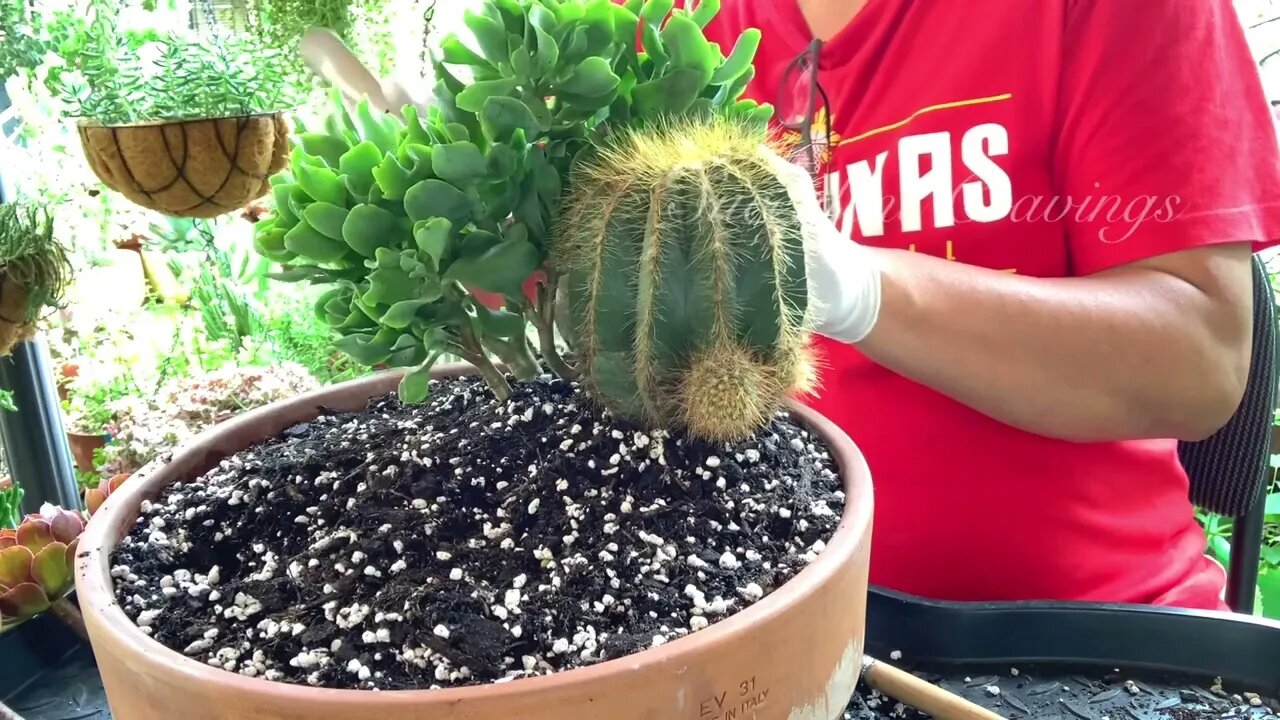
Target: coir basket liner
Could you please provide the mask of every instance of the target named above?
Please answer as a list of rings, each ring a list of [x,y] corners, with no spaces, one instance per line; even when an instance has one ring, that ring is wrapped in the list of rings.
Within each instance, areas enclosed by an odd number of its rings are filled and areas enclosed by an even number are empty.
[[[283,113],[263,114],[111,126],[85,123],[78,128],[89,165],[102,182],[138,205],[175,217],[210,218],[239,209],[269,192],[269,176],[285,168],[289,151],[289,128]]]
[[[871,479],[864,459],[847,436],[809,409],[791,406],[796,418],[824,439],[838,465],[847,496],[846,508],[825,550],[800,573],[759,602],[692,635],[624,657],[555,674],[484,686],[433,690],[375,691],[308,687],[245,676],[215,668],[165,647],[140,631],[118,605],[110,573],[110,555],[138,518],[143,500],[156,498],[167,485],[190,481],[234,453],[318,416],[322,408],[347,412],[365,408],[370,399],[394,392],[401,374],[386,373],[326,388],[262,408],[221,424],[174,454],[170,460],[144,469],[112,495],[93,517],[80,541],[76,567],[77,592],[114,716],[120,720],[345,720],[362,717],[408,720],[761,720],[835,720],[841,716],[859,680],[864,639],[872,511]],[[436,377],[470,371],[457,366],[435,370]]]

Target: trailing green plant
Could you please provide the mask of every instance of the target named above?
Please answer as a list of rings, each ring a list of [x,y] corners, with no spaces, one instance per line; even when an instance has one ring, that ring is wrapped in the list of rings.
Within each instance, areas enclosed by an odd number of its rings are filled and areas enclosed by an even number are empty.
[[[111,0],[90,0],[92,20],[78,41],[74,59],[79,78],[65,83],[63,95],[71,106],[70,114],[106,125],[246,115],[279,111],[293,106],[297,98],[283,68],[287,60],[285,52],[249,34],[226,31],[215,37],[182,35],[175,33],[153,34],[141,40],[156,44],[153,61],[144,63],[140,39],[117,32],[118,9]]]
[[[42,310],[57,308],[71,279],[72,268],[67,250],[56,237],[51,213],[40,204],[24,201],[0,204],[0,355],[7,355],[15,344],[31,336]]]
[[[401,398],[413,403],[426,397],[430,369],[446,353],[473,363],[500,399],[511,393],[504,371],[527,380],[545,368],[568,378],[584,372],[610,408],[639,420],[688,421],[690,413],[645,413],[605,389],[596,338],[583,353],[575,324],[556,309],[567,273],[582,273],[578,262],[551,262],[590,254],[585,236],[565,238],[560,216],[584,217],[605,198],[572,191],[584,163],[618,160],[600,152],[622,138],[671,137],[671,128],[703,129],[702,158],[711,165],[764,145],[772,107],[740,98],[751,76],[760,31],[747,30],[726,55],[701,32],[720,4],[705,0],[692,11],[674,10],[672,0],[618,3],[607,0],[489,0],[464,16],[476,49],[450,34],[433,64],[438,79],[433,107],[424,115],[407,106],[404,121],[372,112],[367,103],[338,108],[320,127],[304,128],[294,148],[290,168],[272,178],[275,212],[256,226],[258,251],[284,267],[278,278],[327,285],[316,311],[339,335],[336,346],[362,364],[412,368],[401,381]],[[729,253],[782,260],[754,264],[761,318],[725,319],[721,335],[751,335],[734,347],[755,366],[771,366],[764,397],[795,387],[803,363],[796,333],[803,311],[804,263],[796,263],[794,213],[778,215],[770,230],[786,229],[785,239],[766,243],[745,232],[731,242]],[[753,214],[778,213],[778,186],[750,167],[769,198],[739,203],[732,221],[746,225]],[[664,347],[663,370],[688,367],[695,345],[676,343]],[[716,228],[707,226],[672,239],[671,252],[691,253]],[[633,269],[614,269],[602,281],[624,291],[637,280]],[[739,310],[733,287],[721,284],[708,299]],[[699,279],[689,274],[663,285],[662,293],[681,293]],[[616,332],[634,339],[636,317],[618,314]],[[761,401],[741,415],[757,423],[772,403]],[[711,191],[719,199],[742,188],[726,180]],[[652,172],[638,179],[656,192],[662,178]],[[628,197],[628,218],[649,201]],[[475,79],[465,85],[454,72],[465,65]],[[770,291],[786,296],[772,304]],[[596,252],[618,251],[601,243]]]

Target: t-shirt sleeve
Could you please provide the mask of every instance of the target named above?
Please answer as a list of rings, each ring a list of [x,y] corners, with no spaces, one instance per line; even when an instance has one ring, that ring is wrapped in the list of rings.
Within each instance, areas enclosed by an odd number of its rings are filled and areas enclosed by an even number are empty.
[[[1241,25],[1230,0],[1077,0],[1068,12],[1065,30],[1054,171],[1058,192],[1089,212],[1074,212],[1067,218],[1073,273],[1086,274],[1149,257],[1217,243],[1248,242],[1257,251],[1280,240],[1280,152],[1276,124]]]

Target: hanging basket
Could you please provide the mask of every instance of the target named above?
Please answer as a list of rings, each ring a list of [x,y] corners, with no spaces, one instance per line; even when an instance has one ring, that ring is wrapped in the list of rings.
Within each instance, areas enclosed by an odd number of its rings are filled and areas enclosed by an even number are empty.
[[[18,344],[32,338],[36,333],[36,322],[29,315],[26,290],[21,284],[13,279],[8,271],[0,266],[0,357],[8,357]]]
[[[103,183],[138,205],[173,217],[210,218],[240,209],[270,192],[269,177],[287,166],[289,150],[289,128],[283,113],[250,115],[109,126],[85,123],[78,127],[88,164]]]

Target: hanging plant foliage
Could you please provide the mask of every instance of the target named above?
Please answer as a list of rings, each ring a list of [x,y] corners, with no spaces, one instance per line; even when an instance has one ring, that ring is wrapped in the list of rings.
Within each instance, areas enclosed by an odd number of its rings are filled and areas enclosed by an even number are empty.
[[[156,49],[153,61],[144,62],[137,41],[117,32],[115,12],[104,0],[94,0],[95,15],[87,33],[78,68],[84,80],[67,86],[66,96],[79,120],[79,135],[89,165],[104,184],[140,206],[175,217],[209,218],[238,210],[269,192],[268,177],[286,167],[290,128],[284,111],[294,105],[293,89],[281,68],[284,58],[257,38],[228,30],[199,36],[173,34],[145,40]]]
[[[0,204],[0,357],[8,356],[16,345],[34,336],[42,309],[58,307],[71,275],[71,265],[65,248],[54,238],[52,218],[43,207],[25,203]]]

